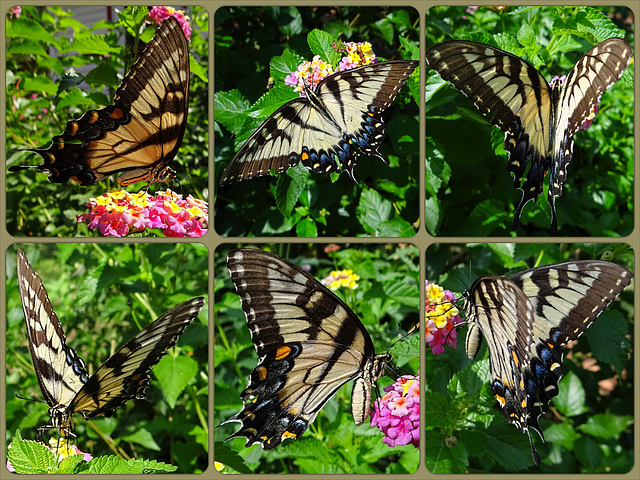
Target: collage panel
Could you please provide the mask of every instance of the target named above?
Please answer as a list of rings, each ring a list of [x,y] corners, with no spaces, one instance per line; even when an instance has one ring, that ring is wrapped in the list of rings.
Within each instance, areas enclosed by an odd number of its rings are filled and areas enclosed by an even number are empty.
[[[419,227],[419,58],[419,15],[413,7],[222,7],[215,11],[215,114],[216,230],[221,236],[284,236],[305,237],[328,236],[368,236],[405,237],[414,235]]]
[[[483,243],[479,244],[434,244],[427,249],[426,269],[427,290],[426,435],[426,465],[431,473],[627,473],[634,467],[635,392],[634,313],[635,306],[634,253],[628,244]]]
[[[7,468],[10,472],[36,474],[53,473],[200,473],[208,469],[209,429],[208,249],[202,244],[152,244],[32,243],[12,245],[6,250],[6,396]]]
[[[409,244],[222,244],[215,252],[215,293],[216,327],[214,335],[215,374],[215,468],[224,473],[369,474],[377,473],[406,474],[415,472],[419,465],[419,366],[419,248]]]
[[[633,71],[634,17],[630,8],[613,6],[551,6],[461,7],[439,6],[428,9],[426,17],[427,69],[426,84],[427,230],[431,235],[446,236],[618,236],[628,236],[634,229],[634,79]]]
[[[13,7],[6,16],[6,95],[6,226],[11,235],[21,237],[95,237],[108,236],[199,237],[206,233],[208,226],[208,120],[209,116],[208,61],[209,52],[208,13],[203,7],[190,7],[185,11],[171,7],[53,6]]]

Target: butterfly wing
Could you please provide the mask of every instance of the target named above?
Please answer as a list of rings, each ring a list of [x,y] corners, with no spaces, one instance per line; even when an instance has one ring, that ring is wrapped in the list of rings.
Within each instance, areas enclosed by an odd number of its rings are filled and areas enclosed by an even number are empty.
[[[620,78],[631,55],[631,46],[619,39],[610,39],[596,46],[575,65],[563,86],[551,88],[543,77],[532,65],[512,54],[483,44],[465,41],[451,41],[440,43],[427,50],[427,61],[431,67],[473,101],[478,109],[505,133],[504,147],[509,155],[507,170],[514,175],[514,187],[522,190],[523,194],[515,212],[513,228],[517,228],[522,210],[529,201],[536,199],[543,190],[543,180],[547,171],[551,172],[549,198],[552,214],[552,231],[557,231],[555,197],[562,194],[562,185],[566,179],[566,168],[571,159],[573,147],[573,136],[588,116],[602,93]]]
[[[171,308],[137,334],[124,345],[95,372],[82,387],[66,410],[66,415],[70,416],[74,413],[81,413],[85,418],[103,414],[110,417],[114,410],[131,399],[146,399],[144,392],[150,381],[149,372],[160,360],[169,348],[175,345],[179,337],[190,323],[196,318],[204,303],[203,297],[196,297]]]
[[[307,89],[308,98],[294,99],[273,113],[243,145],[227,167],[220,182],[220,186],[268,174],[271,168],[280,173],[300,162],[315,172],[328,174],[345,170],[354,181],[353,171],[358,154],[362,152],[379,157],[386,162],[377,150],[384,137],[384,122],[381,115],[390,105],[419,62],[415,61],[390,61],[365,66],[337,73],[326,78],[318,84],[315,93]]]
[[[45,288],[40,278],[28,261],[24,252],[19,249],[17,255],[17,277],[23,309],[29,346],[34,367],[41,390],[48,405],[54,407],[61,404],[68,405],[86,382],[88,378],[84,362],[78,356],[74,350],[66,344],[66,338],[56,314],[53,309]],[[42,427],[43,431],[53,426]]]
[[[114,104],[98,110],[90,110],[76,120],[69,121],[61,135],[54,137],[50,146],[43,149],[25,149],[39,154],[45,162],[36,169],[40,172],[49,171],[49,181],[61,183],[71,179],[82,185],[91,185],[111,175],[121,173],[116,182],[123,186],[142,181],[153,182],[161,181],[172,173],[168,166],[175,156],[182,141],[188,113],[189,57],[187,40],[178,21],[172,17],[168,17],[163,22],[119,87],[114,97]],[[14,166],[9,169],[13,171],[25,168],[37,168],[28,166]]]
[[[241,422],[241,429],[227,438],[244,436],[247,440],[246,446],[259,442],[265,450],[274,449],[284,438],[296,438],[304,433],[319,411],[340,387],[348,381],[355,379],[352,407],[355,422],[362,423],[369,412],[371,386],[382,374],[388,355],[375,355],[373,344],[364,326],[351,310],[336,296],[304,271],[278,256],[255,249],[238,249],[229,253],[227,263],[233,283],[240,298],[254,345],[259,357],[259,363],[250,374],[249,385],[240,395],[245,403],[243,410],[225,422]]]
[[[611,262],[588,260],[537,267],[506,277],[483,277],[475,282],[468,295],[465,307],[472,328],[479,328],[489,345],[491,369],[491,387],[507,422],[512,423],[523,433],[532,428],[544,438],[538,422],[539,416],[547,410],[549,401],[558,394],[558,382],[562,377],[562,347],[582,334],[597,317],[631,282],[632,274],[625,268]],[[466,351],[474,356],[477,349],[474,338],[476,334],[470,328],[467,342],[472,347]],[[532,451],[536,465],[540,461],[532,443]]]

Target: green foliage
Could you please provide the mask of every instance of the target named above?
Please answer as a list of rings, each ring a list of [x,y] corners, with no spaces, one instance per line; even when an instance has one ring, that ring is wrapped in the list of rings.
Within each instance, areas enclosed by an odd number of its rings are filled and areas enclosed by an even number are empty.
[[[285,103],[297,97],[292,88],[284,85],[283,80],[303,62],[318,54],[326,61],[336,64],[341,58],[331,46],[334,41],[370,41],[377,56],[383,59],[419,59],[417,12],[412,9],[343,7],[339,8],[289,8],[267,7],[263,9],[231,7],[216,10],[215,40],[217,69],[214,105],[216,113],[215,167],[218,180],[239,147],[268,116]],[[217,231],[224,236],[260,236],[269,235],[322,236],[364,235],[371,236],[411,236],[416,232],[418,217],[418,161],[419,93],[418,74],[416,70],[385,115],[387,137],[379,151],[391,164],[386,165],[376,158],[361,154],[354,172],[359,184],[355,186],[346,174],[326,176],[312,173],[300,164],[275,177],[266,176],[217,188]],[[371,216],[371,211],[379,211],[379,215]]]
[[[16,473],[21,474],[114,474],[140,474],[167,473],[176,471],[177,467],[159,462],[140,459],[133,459],[125,460],[113,455],[94,458],[86,462],[82,454],[77,454],[58,460],[55,453],[42,443],[28,440],[23,440],[18,429],[12,442],[8,447],[7,457]]]
[[[559,384],[559,393],[551,402],[550,412],[539,419],[547,444],[543,444],[534,431],[529,430],[541,459],[540,467],[534,468],[528,438],[505,421],[490,389],[488,351],[484,341],[475,361],[468,360],[464,350],[465,328],[458,329],[458,349],[446,348],[444,353],[434,356],[428,351],[426,365],[427,375],[426,414],[427,468],[434,473],[493,472],[592,473],[626,473],[633,465],[633,432],[631,426],[634,418],[633,383],[633,322],[634,289],[632,284],[598,318],[577,341],[564,350],[563,366],[565,374]],[[451,245],[435,244],[427,250],[426,279],[461,295],[461,290],[469,287],[475,278],[488,275],[506,275],[537,266],[579,259],[601,259],[615,262],[634,271],[634,252],[625,244],[497,244]]]
[[[390,448],[382,442],[381,432],[367,424],[355,428],[351,414],[350,384],[341,388],[323,408],[306,433],[294,441],[286,441],[271,451],[264,451],[258,444],[244,449],[245,440],[241,438],[228,442],[221,442],[238,428],[237,422],[215,428],[216,461],[237,472],[272,473],[411,473],[418,467],[418,451],[412,446]],[[300,244],[259,245],[259,247],[289,259],[296,265],[310,267],[311,275],[318,279],[328,276],[331,270],[352,269],[360,278],[357,289],[346,291],[342,289],[336,292],[359,317],[369,332],[378,352],[384,352],[399,330],[407,331],[417,324],[419,308],[418,249],[412,246],[380,245],[356,245],[325,254],[321,246]],[[219,425],[242,409],[240,393],[247,385],[248,373],[258,363],[244,316],[227,271],[225,261],[231,246],[223,245],[215,251],[216,334],[214,351],[215,367],[215,424]],[[417,373],[420,343],[411,343],[404,339],[397,344],[410,344],[393,357],[394,363],[409,373]],[[380,389],[394,381],[396,376],[379,380]]]
[[[47,147],[54,136],[62,132],[67,122],[80,117],[86,110],[109,105],[120,80],[133,64],[136,48],[140,40],[148,42],[156,27],[147,28],[141,35],[132,26],[140,26],[148,12],[146,8],[130,7],[120,12],[118,22],[101,21],[90,29],[75,20],[72,13],[57,7],[23,7],[21,17],[7,21],[7,92],[6,141],[9,152],[6,165],[36,165],[42,161],[37,154],[12,151],[19,148]],[[55,184],[48,181],[46,175],[30,169],[7,174],[7,228],[10,233],[21,236],[98,236],[97,232],[77,224],[76,215],[87,213],[85,205],[90,199],[118,186],[113,177],[90,187],[82,187],[72,182]],[[177,172],[178,185],[171,188],[183,194],[206,200],[208,196],[208,110],[194,107],[207,105],[208,89],[207,81],[208,41],[203,35],[208,31],[208,18],[205,9],[194,7],[190,10],[192,33],[189,45],[192,69],[188,123],[182,146],[171,165]],[[134,45],[119,45],[125,34],[133,35]],[[142,183],[129,187],[130,191],[139,190],[147,185]],[[152,191],[166,189],[165,185],[153,185]],[[104,34],[93,34],[94,29],[107,30]]]
[[[66,335],[67,342],[87,364],[89,373],[93,373],[121,346],[147,325],[171,307],[196,296],[207,296],[208,268],[208,251],[203,245],[192,243],[170,244],[24,244],[11,246],[7,255],[7,392],[6,422],[8,435],[19,429],[28,437],[36,438],[38,428],[49,421],[45,402],[29,402],[16,398],[14,394],[35,399],[43,398],[34,372],[25,332],[24,319],[16,277],[16,250],[21,247],[43,282]],[[132,400],[116,410],[113,418],[98,416],[85,421],[80,414],[74,416],[74,443],[94,457],[115,454],[124,458],[146,458],[176,465],[180,473],[197,473],[207,469],[208,435],[208,343],[207,304],[181,336],[178,342],[152,371],[152,381],[146,391],[149,402]],[[56,438],[56,431],[46,432],[46,438]],[[183,444],[188,447],[188,454],[181,454]]]
[[[510,229],[522,191],[512,188],[513,178],[506,170],[507,155],[503,148],[504,134],[487,120],[464,95],[431,71],[427,79],[426,107],[427,121],[427,230],[436,235],[548,235],[551,213],[545,189],[534,206],[531,202],[523,209],[521,226],[514,233]],[[575,136],[574,154],[561,197],[556,202],[560,235],[625,236],[633,230],[634,140],[634,116],[633,69],[629,67],[622,78],[603,95],[599,110],[592,125]],[[566,75],[580,57],[575,51],[586,53],[593,45],[611,37],[624,37],[632,46],[634,35],[623,30],[629,10],[610,7],[597,10],[590,7],[480,7],[470,13],[462,7],[436,7],[427,12],[427,47],[451,39],[470,40],[495,46],[528,60],[550,81],[554,75]]]

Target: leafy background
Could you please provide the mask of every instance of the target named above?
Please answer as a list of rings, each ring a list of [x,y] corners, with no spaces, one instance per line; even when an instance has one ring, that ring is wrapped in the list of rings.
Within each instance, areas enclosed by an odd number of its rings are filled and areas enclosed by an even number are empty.
[[[378,236],[409,236],[415,233],[419,218],[418,174],[419,84],[411,79],[385,114],[386,138],[379,151],[391,164],[387,166],[375,157],[360,155],[354,173],[360,184],[355,185],[346,174],[328,176],[312,173],[300,165],[274,177],[267,176],[216,188],[216,230],[222,236],[332,236],[355,235]],[[315,8],[277,7],[256,8],[230,7],[218,9],[215,15],[215,56],[218,67],[215,71],[215,169],[218,180],[242,141],[266,119],[267,111],[274,111],[275,99],[265,106],[261,102],[271,83],[277,83],[298,66],[296,61],[291,69],[292,58],[312,59],[311,45],[318,37],[307,35],[314,29],[319,29],[337,39],[356,42],[370,41],[377,56],[387,60],[418,59],[418,13],[412,8],[319,7]],[[258,100],[256,109],[248,108]],[[321,47],[328,50],[331,42]]]
[[[531,202],[523,209],[521,225],[515,233],[510,230],[522,192],[512,187],[512,176],[506,169],[507,155],[503,148],[504,134],[487,120],[464,95],[429,69],[427,80],[426,108],[427,124],[426,225],[430,233],[440,235],[544,235],[549,235],[550,216],[546,188],[535,204]],[[613,36],[622,37],[633,46],[634,35],[630,9],[614,7],[483,7],[473,10],[457,7],[438,7],[427,10],[427,47],[451,39],[471,40],[491,45],[527,59],[550,81],[554,75],[566,75],[578,59],[594,45]],[[628,68],[623,77],[603,95],[599,111],[592,125],[575,136],[574,153],[562,194],[556,201],[559,235],[626,236],[633,230],[634,143],[634,101],[632,68]]]
[[[66,244],[31,244],[13,245],[7,250],[6,426],[9,443],[18,428],[24,438],[37,439],[37,428],[49,420],[46,403],[21,400],[13,396],[42,399],[28,348],[21,302],[16,277],[16,251],[21,248],[42,280],[65,332],[68,343],[86,363],[89,373],[95,372],[120,346],[171,307],[197,296],[207,296],[208,268],[208,250],[200,244]],[[147,392],[150,402],[131,400],[117,410],[111,418],[97,416],[86,422],[80,414],[74,416],[78,447],[94,456],[114,454],[131,457],[152,459],[179,466],[178,473],[197,473],[207,469],[208,451],[208,349],[207,302],[199,315],[180,337],[176,347],[169,351],[152,371],[152,380]],[[102,436],[110,437],[116,448],[116,453],[103,441]],[[57,436],[53,429],[45,434],[44,441]],[[186,368],[189,374],[177,375],[175,368]]]
[[[216,322],[214,355],[215,363],[215,459],[241,473],[412,473],[418,468],[418,451],[412,445],[392,448],[382,443],[382,434],[367,423],[355,428],[351,413],[351,381],[339,390],[334,398],[327,403],[307,431],[298,440],[285,442],[267,453],[258,444],[244,449],[245,440],[241,437],[224,443],[226,437],[238,429],[238,422],[220,426],[222,422],[241,410],[240,392],[246,387],[249,373],[258,363],[238,297],[233,288],[226,266],[226,256],[231,249],[239,246],[222,245],[215,252],[215,300]],[[361,277],[358,288],[346,293],[342,290],[336,292],[359,317],[369,332],[378,353],[386,351],[398,333],[408,331],[419,322],[418,249],[410,245],[349,245],[331,254],[324,253],[322,245],[278,244],[257,246],[281,256],[306,269],[317,279],[325,278],[332,270],[351,269]],[[395,344],[391,351],[395,365],[413,374],[418,374],[419,335],[413,335]],[[380,390],[396,379],[384,377],[378,381]]]
[[[550,412],[539,419],[547,443],[543,445],[536,432],[530,432],[542,460],[538,468],[533,467],[528,437],[506,422],[490,390],[488,353],[485,341],[474,362],[467,358],[464,345],[466,327],[458,329],[458,349],[447,347],[444,353],[436,356],[427,351],[426,402],[426,422],[427,468],[434,473],[486,472],[597,473],[626,473],[634,466],[633,424],[634,420],[634,373],[633,316],[635,287],[633,282],[598,318],[577,341],[564,350],[564,376],[560,382],[560,394],[552,400]],[[460,295],[461,291],[470,287],[474,279],[488,275],[507,275],[536,266],[581,259],[601,259],[615,262],[634,271],[634,257],[631,248],[623,244],[498,244],[435,244],[427,250],[426,279]],[[445,261],[452,271],[445,272]]]
[[[115,91],[134,59],[130,49],[132,38],[127,39],[127,46],[121,45],[126,31],[122,23],[103,20],[92,26],[83,25],[73,17],[73,13],[58,7],[22,7],[22,15],[17,19],[7,21],[7,43],[6,58],[7,72],[6,121],[7,165],[39,165],[41,157],[34,153],[14,153],[13,149],[49,146],[53,136],[60,134],[68,121],[79,118],[86,111],[111,104]],[[90,199],[118,186],[114,176],[89,187],[82,187],[72,182],[52,183],[47,180],[47,174],[28,170],[7,173],[7,230],[15,236],[98,236],[98,232],[89,230],[85,224],[77,224],[76,215],[87,213],[85,205]],[[208,105],[208,87],[207,83],[208,49],[208,13],[201,7],[192,7],[189,11],[192,29],[189,47],[192,60],[188,124],[182,145],[171,166],[177,173],[178,184],[153,184],[151,191],[164,191],[168,186],[186,197],[189,193],[200,199],[208,200],[208,109],[201,106]],[[148,12],[146,8],[130,7],[119,13],[121,21],[135,23]],[[59,78],[71,69],[86,71],[88,64],[96,66],[83,76]],[[128,186],[130,193],[146,187],[146,182]],[[155,31],[154,27],[145,30],[143,40],[149,41]],[[105,36],[91,33],[96,29],[107,29]]]

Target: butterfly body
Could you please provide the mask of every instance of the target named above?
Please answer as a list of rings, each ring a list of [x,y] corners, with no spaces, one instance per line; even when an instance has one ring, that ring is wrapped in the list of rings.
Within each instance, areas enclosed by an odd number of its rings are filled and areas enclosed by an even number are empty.
[[[482,336],[487,341],[489,348],[491,388],[507,422],[515,425],[521,433],[528,433],[529,428],[536,430],[544,441],[538,419],[548,408],[550,400],[558,394],[558,382],[563,377],[562,347],[579,337],[597,317],[631,282],[632,275],[627,269],[611,262],[589,260],[563,263],[530,269],[507,277],[493,276],[477,279],[465,296],[465,309],[469,323],[465,349],[469,357],[474,358],[478,351]],[[532,442],[531,446],[535,465],[540,462]]]
[[[320,410],[342,385],[353,379],[352,408],[354,422],[359,425],[367,418],[370,409],[372,384],[381,377],[390,358],[388,354],[376,355],[370,336],[358,318],[337,296],[304,271],[278,256],[260,250],[244,248],[232,251],[228,254],[227,264],[241,302],[259,361],[251,373],[248,386],[241,394],[244,404],[242,411],[222,423],[241,422],[241,428],[226,439],[242,436],[246,438],[246,446],[260,442],[265,450],[273,449],[287,438],[296,438],[303,434]]]
[[[36,167],[38,172],[49,172],[49,181],[56,183],[61,183],[72,180],[82,185],[91,185],[115,174],[120,174],[116,179],[119,185],[125,186],[137,182],[146,181],[150,183],[162,181],[174,175],[169,165],[180,147],[185,130],[188,110],[189,70],[189,57],[187,40],[178,21],[172,17],[167,17],[115,92],[114,104],[100,109],[88,111],[78,119],[69,121],[66,125],[63,133],[53,138],[50,147],[39,149],[23,149],[39,154],[45,163],[38,166],[14,166],[9,169],[13,171]]]
[[[221,186],[268,174],[273,169],[277,175],[300,162],[314,172],[328,174],[344,170],[355,181],[353,170],[359,153],[365,153],[375,156],[387,163],[378,150],[384,138],[384,121],[381,115],[390,105],[419,62],[415,61],[388,61],[364,66],[334,74],[322,80],[314,91],[305,87],[306,98],[298,98],[290,101],[280,108],[261,125],[242,146],[227,167],[220,182]]]
[[[575,134],[589,118],[602,93],[621,77],[632,54],[631,47],[625,41],[614,38],[598,44],[578,61],[562,84],[556,81],[552,87],[532,65],[512,54],[480,43],[465,41],[446,41],[427,49],[427,61],[431,67],[473,101],[478,109],[505,133],[504,147],[509,155],[507,170],[513,174],[513,186],[523,191],[522,197],[515,210],[513,229],[517,228],[524,206],[543,192],[543,180],[546,173],[551,173],[548,197],[552,215],[551,228],[554,233],[557,229],[555,198],[561,196],[562,188],[567,176],[567,167],[572,158]]]
[[[125,344],[89,377],[84,363],[67,343],[61,324],[53,309],[41,279],[29,263],[23,251],[18,249],[18,282],[22,301],[29,347],[39,384],[49,408],[50,423],[38,428],[40,434],[54,427],[61,435],[70,436],[72,431],[72,415],[79,412],[85,419],[98,415],[111,416],[115,409],[132,399],[146,399],[144,392],[150,381],[149,371],[175,343],[185,329],[198,314],[204,303],[203,297],[194,298],[170,309],[143,329]]]

